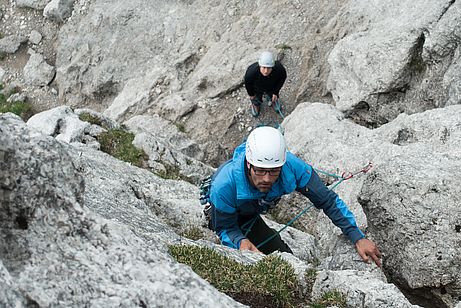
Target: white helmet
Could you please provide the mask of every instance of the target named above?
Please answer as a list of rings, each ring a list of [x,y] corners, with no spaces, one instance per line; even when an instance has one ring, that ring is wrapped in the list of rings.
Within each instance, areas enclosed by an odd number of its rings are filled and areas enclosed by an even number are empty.
[[[283,135],[281,134],[279,130],[269,126],[264,126],[254,129],[250,134],[246,142],[246,159],[251,165],[262,168],[274,168],[281,167],[286,161],[286,147]]]
[[[259,63],[259,66],[264,67],[274,67],[275,63],[274,57],[272,53],[268,51],[265,51],[261,53],[258,63]]]

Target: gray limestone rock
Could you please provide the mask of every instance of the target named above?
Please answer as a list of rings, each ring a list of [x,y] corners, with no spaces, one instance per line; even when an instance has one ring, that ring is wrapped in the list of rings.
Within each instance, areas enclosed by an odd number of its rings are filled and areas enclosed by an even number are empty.
[[[411,1],[393,1],[384,3],[352,2],[348,10],[370,19],[368,29],[350,34],[342,39],[333,49],[328,58],[331,68],[328,80],[328,87],[332,93],[337,107],[358,122],[371,127],[379,126],[393,119],[403,112],[414,113],[450,104],[456,103],[455,94],[459,87],[452,77],[458,66],[459,51],[450,43],[460,39],[453,35],[459,27],[458,17],[460,5],[448,0],[442,0],[415,4]],[[444,55],[436,56],[440,45],[447,51]],[[426,42],[426,37],[431,38]]]
[[[394,121],[375,130],[370,130],[359,126],[344,118],[343,114],[330,106],[318,104],[303,104],[283,122],[288,148],[315,165],[322,165],[327,170],[360,170],[360,165],[368,161],[373,162],[373,167],[369,173],[358,175],[339,186],[337,191],[356,215],[358,223],[377,243],[384,255],[384,272],[414,299],[418,298],[425,304],[452,307],[459,296],[459,263],[459,224],[461,212],[457,206],[460,184],[458,172],[461,155],[461,128],[459,121],[461,114],[461,106],[457,105],[413,115],[401,115]],[[334,240],[338,230],[322,215],[318,222],[319,247],[326,247],[330,253],[335,255],[331,261],[324,263],[327,268],[356,268],[338,254],[338,239]]]
[[[24,93],[16,93],[11,95],[10,95],[7,100],[8,103],[22,102],[26,102],[28,99],[27,95]]]
[[[45,7],[43,13],[44,16],[49,19],[58,22],[64,22],[65,19],[71,16],[74,2],[76,0],[51,0]]]
[[[19,48],[21,44],[27,41],[27,38],[26,38],[22,36],[13,35],[9,35],[4,37],[0,39],[0,53],[12,54],[18,51]]]
[[[411,153],[399,155],[385,162],[386,170],[378,169],[371,173],[364,183],[359,199],[367,214],[370,230],[381,245],[384,256],[384,268],[390,277],[414,296],[425,298],[434,305],[445,305],[452,308],[461,294],[461,262],[459,251],[461,244],[460,235],[461,231],[461,211],[458,205],[458,198],[461,193],[459,182],[460,175],[459,153],[457,161],[448,153],[426,153],[419,148],[419,152],[415,151]]]
[[[24,77],[27,84],[37,86],[45,86],[51,83],[51,82],[55,76],[55,71],[54,67],[48,64],[42,55],[34,52],[32,52],[28,61],[23,70]]]
[[[366,272],[350,270],[345,270],[341,271],[323,271],[319,273],[316,281],[313,287],[312,298],[315,300],[321,298],[326,292],[337,291],[343,294],[347,307],[372,308],[398,308],[421,307],[416,305],[412,305],[402,294],[395,285],[387,283]]]
[[[460,64],[460,56],[459,39],[461,31],[461,3],[454,2],[447,10],[440,19],[431,29],[428,33],[422,51],[422,59],[428,63],[433,63],[440,67],[446,67],[447,69],[442,79],[442,89],[447,95],[447,101],[440,104],[440,106],[460,104],[461,83],[459,78]],[[427,86],[425,93],[429,94],[429,85],[435,81],[440,81],[440,75],[437,75],[435,70],[434,75],[423,81]]]
[[[5,78],[6,72],[3,68],[0,67],[0,82],[3,82],[4,78]]]
[[[29,42],[31,42],[33,44],[38,45],[42,40],[42,36],[39,31],[33,30],[32,30],[29,35]]]
[[[85,133],[89,131],[90,123],[82,121],[78,117],[69,106],[62,106],[40,113],[36,114],[27,121],[27,125],[47,135],[55,137],[56,139],[67,143],[74,142],[81,142]]]
[[[179,131],[180,124],[175,124],[162,118],[157,115],[152,116],[136,116],[123,123],[136,134],[134,144],[138,147],[143,149],[149,157],[149,164],[153,171],[162,174],[173,171],[172,168],[177,170],[180,176],[188,179],[198,185],[202,179],[213,173],[214,169],[201,162],[204,156],[204,152],[198,144],[189,139],[184,132]]]
[[[120,215],[109,221],[89,211],[87,206],[93,207],[91,194],[87,196],[87,176],[76,168],[74,160],[78,159],[81,167],[84,159],[73,148],[50,137],[31,130],[17,117],[10,114],[1,114],[0,119],[0,153],[2,170],[8,171],[0,173],[0,224],[0,279],[2,283],[0,303],[6,306],[26,305],[49,306],[134,306],[138,305],[151,306],[159,305],[202,307],[238,307],[242,306],[216,290],[185,266],[175,262],[168,254],[165,244],[168,240],[169,228],[159,223],[153,224],[154,228],[149,228],[149,219],[140,221],[139,227],[134,220],[131,229],[120,223]],[[105,206],[116,209],[115,205],[104,202]],[[137,215],[132,210],[128,214],[134,219]],[[151,217],[148,212],[144,212],[144,218]]]

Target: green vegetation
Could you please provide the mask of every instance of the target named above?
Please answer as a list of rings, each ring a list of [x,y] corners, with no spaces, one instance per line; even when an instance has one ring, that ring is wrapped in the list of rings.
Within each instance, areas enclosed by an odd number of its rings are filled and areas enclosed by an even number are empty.
[[[118,129],[109,129],[102,119],[96,115],[93,115],[87,112],[84,112],[79,115],[80,120],[105,128],[107,131],[100,134],[97,139],[101,146],[101,151],[105,152],[118,159],[128,162],[137,167],[145,168],[147,164],[148,156],[143,150],[136,147],[132,144],[135,136],[127,130],[127,128],[123,126]]]
[[[19,116],[25,121],[27,120],[34,114],[32,106],[30,103],[22,102],[21,101],[15,102],[10,102],[12,103],[7,102],[8,97],[17,92],[13,91],[15,88],[13,90],[9,91],[9,93],[5,96],[6,95],[1,92],[0,93],[0,113],[4,113],[11,112]],[[0,84],[0,91],[2,91],[4,88],[3,84]]]
[[[7,95],[8,97],[12,95],[20,92],[21,90],[18,86],[14,86],[16,87],[13,87],[9,90]]]
[[[165,171],[160,171],[156,172],[157,175],[164,179],[173,179],[175,180],[182,179],[179,167],[175,165],[171,165],[167,163],[162,163],[165,168]]]
[[[317,270],[313,269],[310,269],[305,272],[305,278],[304,276],[306,283],[307,286],[305,292],[309,294],[313,293],[312,292],[312,288],[315,282],[317,275]]]
[[[179,131],[183,133],[187,132],[186,131],[184,124],[176,122],[174,122],[174,123],[178,130]]]
[[[315,302],[310,305],[311,308],[324,308],[332,306],[343,308],[347,307],[346,302],[346,300],[345,295],[338,291],[329,291],[331,292],[326,292],[322,297],[322,298]]]
[[[79,115],[79,119],[82,121],[89,122],[90,124],[94,124],[103,127],[103,125],[102,120],[98,117],[89,113],[84,112]]]
[[[96,115],[93,115],[87,112],[84,112],[79,115],[80,120],[105,128],[107,131],[99,135],[97,139],[101,146],[101,151],[105,152],[119,159],[130,163],[133,165],[143,168],[147,168],[148,155],[141,149],[136,148],[132,143],[134,139],[134,134],[130,133],[126,127],[122,125],[119,129],[109,129],[102,119]],[[177,165],[173,165],[166,163],[162,163],[165,169],[164,171],[157,171],[155,174],[165,179],[170,179],[179,180],[179,179],[193,183],[191,179],[186,176],[184,176],[180,173],[180,169]],[[187,164],[192,163],[193,162],[187,159]]]
[[[134,139],[134,134],[124,130],[120,129],[112,129],[99,135],[97,138],[101,146],[101,150],[121,160],[131,163],[131,164],[139,167],[143,167],[148,159],[147,154],[141,149],[136,148],[132,143]]]
[[[222,256],[210,248],[193,246],[179,245],[169,246],[170,252],[175,259],[180,262],[189,265],[198,274],[219,290],[225,293],[241,303],[255,307],[294,307],[298,305],[303,301],[300,295],[298,282],[292,266],[278,256],[269,256],[253,265],[243,265],[226,257]]]
[[[189,226],[181,235],[192,240],[195,240],[202,239],[204,236],[202,229],[196,226]]]

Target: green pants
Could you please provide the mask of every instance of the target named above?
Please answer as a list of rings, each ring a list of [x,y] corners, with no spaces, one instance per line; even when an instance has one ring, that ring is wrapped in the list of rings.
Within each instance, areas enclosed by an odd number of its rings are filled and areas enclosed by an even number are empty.
[[[273,229],[269,227],[259,215],[255,216],[239,216],[238,221],[239,225],[246,237],[248,239],[256,246],[265,241],[270,237],[276,234],[272,239],[260,247],[257,248],[266,255],[278,250],[279,251],[292,253],[292,251],[288,245],[282,240],[279,234]],[[251,226],[250,230],[246,235],[247,229]],[[256,220],[253,222],[254,218]]]

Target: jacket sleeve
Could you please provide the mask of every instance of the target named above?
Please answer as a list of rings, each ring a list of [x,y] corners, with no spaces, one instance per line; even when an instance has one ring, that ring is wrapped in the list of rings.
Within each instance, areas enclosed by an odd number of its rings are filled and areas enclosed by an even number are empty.
[[[227,187],[212,187],[212,189],[210,197],[212,206],[212,227],[213,229],[219,237],[222,244],[232,248],[239,249],[241,240],[245,238],[245,237],[239,227],[238,222],[238,215],[236,207],[235,194],[232,194],[232,190]]]
[[[345,204],[334,191],[328,189],[324,183],[321,180],[317,173],[312,169],[310,178],[306,186],[297,190],[307,197],[313,203],[315,207],[324,211],[324,212],[336,226],[340,228],[345,235],[355,244],[360,239],[365,237],[361,230],[357,226],[354,216]]]
[[[241,240],[245,238],[243,234],[238,225],[237,217],[237,213],[229,213],[223,212],[219,210],[212,204],[212,226],[214,230],[218,236],[222,244],[232,248],[239,249]]]
[[[254,86],[257,74],[257,70],[255,68],[254,64],[248,67],[244,77],[244,82],[246,90],[249,96],[253,96],[256,94],[255,91],[255,86]]]
[[[286,70],[281,63],[277,62],[277,64],[278,78],[277,82],[275,86],[274,93],[275,94],[279,97],[279,93],[287,77],[287,73]]]

